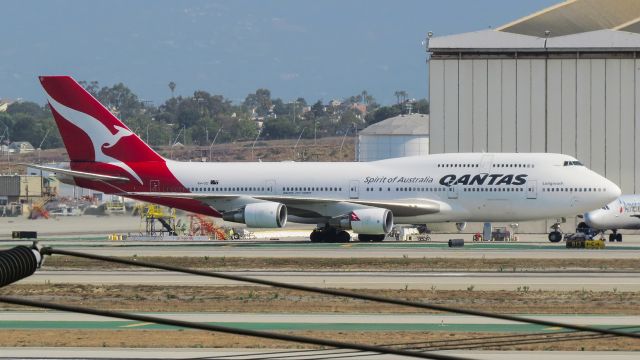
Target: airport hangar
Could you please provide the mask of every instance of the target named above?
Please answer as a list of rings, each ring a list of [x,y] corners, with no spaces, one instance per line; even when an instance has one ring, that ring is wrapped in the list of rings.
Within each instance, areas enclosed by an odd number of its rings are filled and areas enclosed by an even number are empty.
[[[564,2],[495,29],[446,36],[428,37],[430,117],[429,125],[430,153],[481,152],[554,152],[575,156],[588,167],[617,183],[625,194],[640,193],[640,0],[578,0]],[[547,232],[554,219],[519,224],[521,232]],[[568,219],[563,231],[573,231],[576,219]]]

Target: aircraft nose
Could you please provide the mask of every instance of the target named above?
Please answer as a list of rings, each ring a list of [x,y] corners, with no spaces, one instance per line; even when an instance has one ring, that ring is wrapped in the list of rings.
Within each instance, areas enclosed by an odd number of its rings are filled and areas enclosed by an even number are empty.
[[[607,225],[610,225],[610,220],[608,214],[606,210],[599,209],[588,212],[583,215],[584,222],[591,228],[596,229],[607,229]]]
[[[584,214],[583,218],[585,223],[591,228],[596,228],[596,221],[594,221],[597,217],[597,216],[594,211],[592,211]]]
[[[611,200],[617,199],[617,198],[621,196],[622,192],[619,186],[614,183],[610,181],[610,186],[607,187],[607,190],[610,194],[612,198]]]

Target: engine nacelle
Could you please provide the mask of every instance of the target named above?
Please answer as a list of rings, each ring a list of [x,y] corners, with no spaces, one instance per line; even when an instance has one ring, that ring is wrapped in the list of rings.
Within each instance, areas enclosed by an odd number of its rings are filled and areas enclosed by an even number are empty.
[[[249,227],[260,228],[280,228],[285,226],[287,221],[287,209],[284,204],[272,202],[260,202],[249,204],[238,210],[223,213],[223,220],[245,224]]]
[[[463,231],[466,227],[467,223],[465,222],[457,222],[456,225],[457,230],[459,231]]]
[[[351,229],[356,233],[361,234],[373,235],[388,234],[393,227],[393,215],[390,210],[377,208],[370,209],[361,209],[353,211],[349,216],[349,221]]]

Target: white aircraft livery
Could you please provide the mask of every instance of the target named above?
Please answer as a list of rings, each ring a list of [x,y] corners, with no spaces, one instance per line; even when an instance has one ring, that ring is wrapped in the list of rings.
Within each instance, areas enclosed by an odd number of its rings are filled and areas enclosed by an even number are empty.
[[[624,195],[599,209],[591,211],[584,214],[584,220],[587,226],[593,229],[604,231],[609,230],[613,230],[609,237],[609,241],[622,241],[622,235],[616,231],[623,229],[632,230],[636,230],[640,229],[640,195]]]
[[[518,221],[552,218],[578,214],[607,204],[620,195],[620,189],[612,182],[585,167],[573,157],[560,154],[532,153],[486,153],[442,154],[357,163],[323,162],[263,162],[203,163],[171,161],[160,156],[69,76],[44,76],[40,79],[70,158],[70,169],[33,166],[57,173],[62,178],[79,186],[243,223],[251,227],[284,227],[287,220],[318,225],[310,235],[311,241],[349,241],[349,228],[363,241],[381,241],[395,223],[418,224],[441,222],[455,222],[461,225],[467,222]]]

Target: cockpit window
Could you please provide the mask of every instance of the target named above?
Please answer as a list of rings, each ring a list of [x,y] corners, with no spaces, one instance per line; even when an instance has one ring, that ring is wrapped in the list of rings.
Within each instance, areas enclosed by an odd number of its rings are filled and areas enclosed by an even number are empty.
[[[564,161],[564,165],[562,166],[583,166],[583,164],[579,161]]]
[[[608,205],[606,205],[601,208],[604,210],[609,210],[610,209]]]

